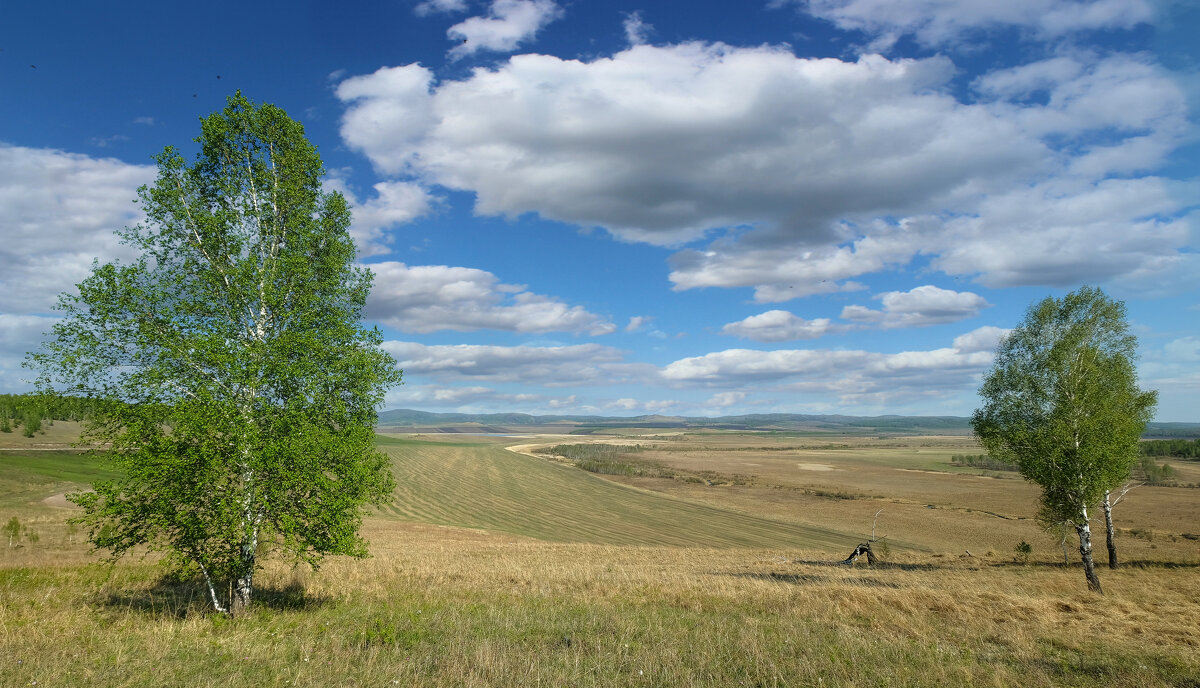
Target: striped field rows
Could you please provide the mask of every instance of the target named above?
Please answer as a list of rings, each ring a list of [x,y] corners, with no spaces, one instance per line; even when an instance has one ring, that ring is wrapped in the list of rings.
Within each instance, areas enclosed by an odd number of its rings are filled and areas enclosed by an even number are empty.
[[[517,534],[548,541],[632,545],[826,549],[853,548],[853,536],[716,508],[619,485],[580,470],[512,452],[492,444],[448,443],[387,440],[379,448],[391,457],[397,484],[394,501],[382,511],[404,520]]]

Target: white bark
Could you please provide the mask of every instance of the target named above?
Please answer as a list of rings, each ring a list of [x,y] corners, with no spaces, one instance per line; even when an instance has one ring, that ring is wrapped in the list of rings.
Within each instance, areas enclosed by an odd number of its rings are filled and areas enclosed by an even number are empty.
[[[227,614],[228,612],[227,608],[221,603],[215,590],[215,587],[206,567],[201,563],[197,562],[200,568],[206,583],[214,608],[218,613]]]

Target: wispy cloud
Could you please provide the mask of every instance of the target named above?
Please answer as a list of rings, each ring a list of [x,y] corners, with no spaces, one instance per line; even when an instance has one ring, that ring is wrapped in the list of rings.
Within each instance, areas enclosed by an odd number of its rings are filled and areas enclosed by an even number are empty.
[[[401,368],[410,374],[443,381],[471,381],[497,383],[518,382],[528,386],[565,387],[581,384],[608,385],[646,379],[654,374],[653,366],[626,363],[624,353],[616,349],[595,344],[584,344],[567,346],[429,345],[412,342],[389,341],[382,346],[397,359]]]
[[[627,42],[631,46],[641,45],[647,43],[649,34],[653,32],[654,27],[644,21],[640,11],[635,11],[626,15],[623,21],[623,27]]]
[[[811,320],[800,318],[787,311],[779,310],[772,310],[757,315],[751,316],[737,322],[726,324],[722,329],[722,333],[762,342],[777,342],[794,340],[815,339],[834,332],[845,331],[848,326],[835,324],[828,317]]]
[[[532,39],[546,25],[562,16],[563,10],[552,0],[492,0],[487,17],[471,17],[451,27],[447,32],[447,36],[459,44],[450,50],[450,58],[461,58],[480,51],[509,52]]]
[[[468,9],[467,0],[425,0],[414,7],[414,13],[419,16],[426,16],[434,14],[464,12]]]
[[[774,5],[793,4],[815,16],[830,21],[841,29],[862,31],[873,37],[870,47],[887,50],[900,36],[908,35],[927,46],[941,47],[961,44],[983,32],[999,28],[1014,27],[1038,38],[1051,39],[1080,31],[1126,29],[1154,20],[1154,5],[1148,0],[1023,0],[1019,2],[999,2],[987,0],[777,0]]]

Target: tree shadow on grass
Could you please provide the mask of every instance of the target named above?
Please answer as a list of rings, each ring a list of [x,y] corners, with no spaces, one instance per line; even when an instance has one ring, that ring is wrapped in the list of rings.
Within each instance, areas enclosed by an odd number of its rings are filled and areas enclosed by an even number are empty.
[[[815,585],[838,584],[854,585],[863,587],[900,589],[901,585],[897,583],[871,578],[845,579],[809,574],[795,574],[772,572],[763,572],[759,573],[737,573],[723,574],[741,578],[786,583],[796,585]]]
[[[110,592],[100,598],[100,604],[111,609],[123,609],[154,616],[183,619],[190,616],[215,614],[207,586],[199,579],[180,580],[169,575],[161,578],[147,589]],[[295,582],[279,587],[263,586],[255,588],[251,611],[266,609],[278,611],[309,610],[323,607],[331,602],[330,598],[308,595],[301,584]]]
[[[1200,562],[1159,561],[1155,560],[1134,560],[1121,563],[1118,570],[1125,569],[1163,569],[1167,570],[1200,568]],[[1081,568],[1083,563],[1075,559],[1069,563],[1038,561],[1023,562],[1018,560],[1008,561],[989,562],[988,566],[999,568],[1010,568],[1067,569]],[[1106,561],[1097,559],[1095,565],[1099,572],[1110,571]]]
[[[813,560],[789,560],[785,563],[812,566],[837,567],[852,568],[858,570],[868,570],[931,571],[949,567],[941,564],[929,563],[906,563],[882,561],[877,561],[872,565],[861,560],[853,565],[847,564],[843,561]]]

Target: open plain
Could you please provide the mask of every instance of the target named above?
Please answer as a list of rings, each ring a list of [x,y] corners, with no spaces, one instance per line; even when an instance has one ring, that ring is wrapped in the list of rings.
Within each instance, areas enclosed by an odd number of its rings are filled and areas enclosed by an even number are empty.
[[[952,455],[980,453],[969,437],[616,430],[585,436],[383,435],[378,446],[391,457],[398,487],[391,501],[371,511],[364,524],[373,558],[330,560],[316,573],[267,556],[255,612],[235,622],[210,613],[195,582],[165,578],[154,556],[102,564],[67,521],[72,512],[61,495],[107,474],[96,458],[65,450],[72,427],[62,423],[34,440],[6,436],[0,455],[0,522],[18,518],[23,532],[0,557],[0,685],[528,686],[532,685],[767,686],[826,685],[1200,685],[1200,490],[1187,487],[1137,487],[1115,509],[1122,568],[1099,570],[1106,595],[1088,594],[1073,548],[1066,566],[1060,543],[1035,523],[1037,491],[1015,474],[951,466]],[[620,457],[629,474],[586,473],[549,449],[579,442],[641,448]],[[883,563],[838,564],[874,530]],[[1200,463],[1174,460],[1180,484],[1200,484]],[[1105,562],[1102,520],[1095,524],[1097,562]],[[1033,546],[1028,561],[1014,550],[1022,540]]]

